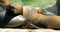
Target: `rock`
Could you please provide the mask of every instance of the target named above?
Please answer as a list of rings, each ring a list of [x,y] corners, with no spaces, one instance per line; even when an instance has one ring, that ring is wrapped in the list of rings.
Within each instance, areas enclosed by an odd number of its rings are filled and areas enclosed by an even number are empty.
[[[0,29],[0,32],[60,32],[59,30],[55,30],[49,29],[9,29],[5,28],[7,29]]]

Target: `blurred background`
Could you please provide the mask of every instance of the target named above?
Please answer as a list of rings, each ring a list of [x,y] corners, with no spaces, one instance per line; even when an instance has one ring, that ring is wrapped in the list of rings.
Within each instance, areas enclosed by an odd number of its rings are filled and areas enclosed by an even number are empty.
[[[10,0],[12,4],[12,2],[17,2],[24,6],[27,6],[25,5],[30,6],[37,6],[43,9],[45,9],[53,13],[57,14],[57,8],[55,7],[56,5],[56,0]]]
[[[23,5],[35,6],[40,6],[38,7],[44,8],[49,5],[55,5],[56,1],[57,0],[11,0],[11,4],[13,2],[17,2]]]

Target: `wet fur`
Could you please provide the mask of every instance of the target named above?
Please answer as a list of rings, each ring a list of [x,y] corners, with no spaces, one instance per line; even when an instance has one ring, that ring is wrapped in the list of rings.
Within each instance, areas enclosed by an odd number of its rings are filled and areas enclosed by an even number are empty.
[[[33,13],[31,12],[31,14],[30,14],[31,16],[29,16],[29,13],[28,13],[26,8],[24,8],[25,10],[23,10],[23,16],[25,16],[32,20],[32,24],[33,24],[39,27],[44,27],[44,28],[60,29],[60,16],[47,16],[37,12],[37,10],[32,10],[32,11],[35,11]],[[31,10],[30,10],[31,11]],[[25,11],[25,12],[24,12]]]

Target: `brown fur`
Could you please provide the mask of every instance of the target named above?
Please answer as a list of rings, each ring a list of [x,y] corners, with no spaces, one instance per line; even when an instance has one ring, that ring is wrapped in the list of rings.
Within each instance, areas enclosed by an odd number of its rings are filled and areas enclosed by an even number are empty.
[[[10,0],[0,0],[0,4],[1,2],[0,7],[1,7],[5,9],[6,9],[6,7],[10,4]]]
[[[27,17],[28,18],[32,17],[33,15],[38,15],[36,13],[40,14],[38,13],[40,13],[44,15],[44,14],[40,8],[38,6],[36,9],[36,7],[24,6],[23,7],[23,16]],[[34,13],[35,13],[36,14],[34,14]]]
[[[9,5],[12,7],[11,11],[12,10],[14,14],[22,14],[23,13],[22,9],[23,11],[22,5],[21,5],[17,3],[13,3]]]
[[[60,16],[48,16],[41,14],[39,9],[35,10],[34,8],[28,7],[23,7],[23,16],[24,16],[30,19],[31,21],[32,19],[32,24],[39,25],[39,27],[41,23],[42,24],[46,26],[48,28],[53,28],[60,29],[60,17],[59,19]],[[17,7],[17,6],[16,5],[16,7]],[[15,10],[14,9],[14,11],[15,11]],[[17,11],[17,10],[16,9],[16,11]]]
[[[10,4],[10,0],[3,0],[5,5],[9,5]]]
[[[27,17],[32,20],[32,23],[36,25],[39,25],[39,27],[41,23],[42,24],[46,26],[48,28],[60,29],[60,16],[47,16],[37,12],[39,11],[34,9],[30,10],[31,11],[30,15],[27,11],[27,10],[30,11],[26,8],[23,8],[23,16]],[[33,11],[33,12],[32,13],[32,11]]]
[[[42,24],[46,26],[47,28],[51,28],[60,29],[60,16],[48,16],[37,13],[35,13],[31,16],[32,18],[32,23],[38,25]]]
[[[37,23],[40,23],[46,25],[47,28],[51,28],[60,29],[60,18],[59,20],[60,16],[40,16],[38,22],[35,23],[38,25]]]

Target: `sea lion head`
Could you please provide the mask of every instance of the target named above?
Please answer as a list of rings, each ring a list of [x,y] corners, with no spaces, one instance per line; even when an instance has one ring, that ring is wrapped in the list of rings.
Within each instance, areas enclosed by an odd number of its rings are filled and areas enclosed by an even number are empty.
[[[11,11],[13,11],[14,14],[22,14],[23,10],[23,9],[22,5],[21,5],[17,3],[12,3],[11,5],[10,3]]]

